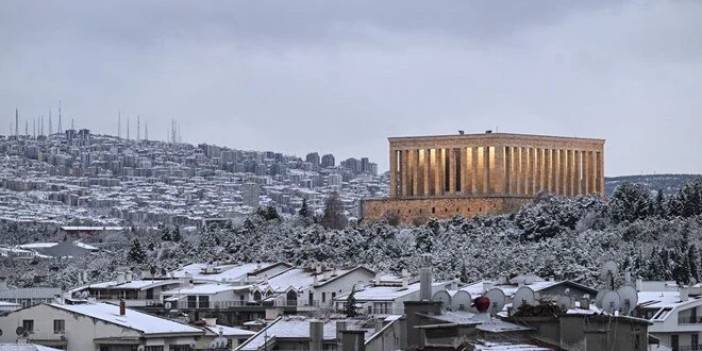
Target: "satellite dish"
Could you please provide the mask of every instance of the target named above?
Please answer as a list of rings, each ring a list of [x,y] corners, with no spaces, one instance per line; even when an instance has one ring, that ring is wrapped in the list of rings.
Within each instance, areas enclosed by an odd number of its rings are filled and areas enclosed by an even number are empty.
[[[500,289],[496,288],[492,288],[483,295],[490,300],[490,306],[488,311],[491,315],[495,315],[500,312],[501,312],[505,304],[506,297],[504,293]]]
[[[626,285],[619,288],[617,292],[620,297],[620,311],[622,314],[629,315],[631,314],[637,305],[638,301],[638,294],[635,288],[629,285]]]
[[[17,336],[24,337],[28,336],[25,330],[22,326],[18,326],[16,329],[16,332]]]
[[[608,288],[613,289],[615,281],[618,279],[619,275],[618,267],[615,262],[610,260],[604,263],[600,269],[599,274],[600,280],[606,284]]]
[[[570,296],[562,295],[557,297],[556,302],[561,309],[562,310],[566,312],[573,307],[573,302]]]
[[[512,304],[514,312],[518,311],[521,306],[526,305],[534,305],[536,300],[534,291],[529,287],[523,286],[518,288],[514,296]]]
[[[451,306],[453,311],[461,311],[470,310],[473,299],[469,292],[463,290],[459,290],[451,299]]]
[[[209,347],[212,349],[222,349],[226,347],[227,345],[227,339],[221,336],[220,336],[216,338],[209,343]]]
[[[602,299],[602,307],[601,305],[602,310],[610,314],[614,314],[615,312],[619,310],[620,304],[621,299],[618,293],[614,291],[607,291],[604,295]]]

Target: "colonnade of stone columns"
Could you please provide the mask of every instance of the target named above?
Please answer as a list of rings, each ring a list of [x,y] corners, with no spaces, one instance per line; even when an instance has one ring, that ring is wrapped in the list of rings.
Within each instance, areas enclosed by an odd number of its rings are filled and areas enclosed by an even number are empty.
[[[390,148],[390,197],[394,198],[457,195],[503,195],[532,196],[542,192],[567,196],[573,196],[585,194],[604,194],[603,156],[601,150],[594,150],[534,147],[524,146],[497,146],[442,147],[438,148]]]

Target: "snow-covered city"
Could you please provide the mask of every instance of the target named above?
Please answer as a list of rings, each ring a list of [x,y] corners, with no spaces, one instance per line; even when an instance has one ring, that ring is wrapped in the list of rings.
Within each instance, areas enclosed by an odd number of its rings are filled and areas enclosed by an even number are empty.
[[[702,129],[702,63],[702,3],[691,1],[450,1],[440,4],[417,1],[175,1],[161,2],[0,1],[0,176],[0,351],[610,351],[702,351]]]

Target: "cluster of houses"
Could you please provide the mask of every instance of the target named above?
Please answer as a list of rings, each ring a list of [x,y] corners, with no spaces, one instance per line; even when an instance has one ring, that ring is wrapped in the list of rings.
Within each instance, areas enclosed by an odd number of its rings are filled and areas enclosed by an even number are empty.
[[[129,271],[118,273],[116,280],[78,287],[69,291],[35,291],[0,287],[0,351],[6,345],[19,348],[25,345],[65,350],[124,351],[245,350],[249,351],[288,350],[332,351],[337,350],[648,350],[698,350],[702,324],[702,286],[680,287],[670,282],[631,282],[627,289],[634,291],[634,305],[625,308],[624,292],[603,291],[569,281],[544,280],[534,276],[523,276],[497,281],[482,281],[466,284],[455,280],[437,281],[432,279],[430,262],[415,275],[377,272],[362,266],[339,268],[321,266],[297,267],[281,262],[237,264],[192,264],[159,276]],[[38,293],[34,300],[19,295]]]

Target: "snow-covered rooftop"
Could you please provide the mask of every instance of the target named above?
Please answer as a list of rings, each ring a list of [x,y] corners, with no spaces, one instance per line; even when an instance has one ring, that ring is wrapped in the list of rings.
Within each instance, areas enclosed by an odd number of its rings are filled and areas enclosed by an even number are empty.
[[[421,283],[417,282],[416,283],[408,284],[407,287],[395,286],[369,286],[355,292],[354,298],[359,301],[394,301],[394,300],[405,296],[411,294],[419,292]],[[453,282],[447,281],[445,282],[435,282],[431,284],[434,290],[443,288]],[[339,300],[345,300],[348,295],[346,295],[339,298]]]
[[[140,312],[131,309],[127,309],[125,315],[119,315],[119,306],[105,303],[94,303],[76,304],[72,305],[52,303],[48,305],[53,307],[118,325],[127,328],[139,331],[145,334],[171,334],[175,333],[190,334],[202,334],[202,330],[173,321],[161,318]]]
[[[166,295],[212,295],[217,294],[222,292],[240,290],[245,289],[249,289],[251,285],[240,286],[235,286],[231,285],[215,283],[210,283],[206,284],[197,284],[190,286],[173,289],[165,291],[161,294]]]
[[[182,277],[180,278],[190,277],[195,280],[206,281],[229,282],[238,282],[245,281],[248,274],[249,274],[276,264],[277,263],[248,263],[236,265],[222,265],[212,266],[205,263],[194,263],[173,271],[170,273],[175,277]],[[212,272],[213,273],[205,273],[209,266]]]

